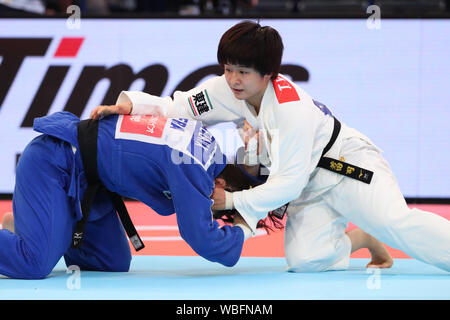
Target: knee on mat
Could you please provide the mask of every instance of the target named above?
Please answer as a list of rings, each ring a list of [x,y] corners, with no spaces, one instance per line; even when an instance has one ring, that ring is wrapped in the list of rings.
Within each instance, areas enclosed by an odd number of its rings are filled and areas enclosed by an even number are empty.
[[[64,255],[65,264],[68,267],[72,265],[79,267],[83,271],[93,271],[116,272],[128,272],[129,270],[132,258],[130,249],[128,246],[128,250],[118,251],[114,251],[114,253],[107,254],[91,253],[87,252],[82,249],[76,249],[70,248]]]
[[[43,279],[47,277],[52,271],[53,270],[53,266],[41,265],[31,264],[22,270],[22,277],[20,278],[29,279]]]
[[[123,254],[119,256],[113,257],[115,258],[108,261],[105,261],[102,263],[103,267],[100,267],[101,271],[112,272],[128,272],[130,267],[132,258],[131,253],[126,253],[128,254]]]
[[[299,256],[287,258],[289,272],[314,272],[329,271],[346,270],[349,265],[349,256],[345,255],[340,256],[332,256],[310,257],[308,258]]]
[[[132,260],[131,254],[130,256],[125,258],[121,259],[110,266],[110,270],[107,271],[114,272],[128,272],[131,264],[131,258]]]
[[[291,272],[319,272],[327,270],[327,268],[331,266],[325,263],[324,265],[323,261],[317,260],[297,259],[296,261],[292,262],[292,261],[288,263],[288,271]]]
[[[16,267],[16,272],[17,278],[28,279],[43,279],[47,277],[52,271],[56,263],[54,264],[48,262],[49,260],[47,254],[44,252],[40,252],[38,253],[33,250],[28,250],[23,253],[21,261],[18,261]]]
[[[116,261],[103,262],[95,261],[95,264],[91,261],[87,262],[72,262],[66,259],[66,266],[74,265],[78,266],[81,271],[91,271],[114,272],[128,272],[130,267],[131,261],[131,256],[129,259],[125,258],[121,259],[117,259]]]

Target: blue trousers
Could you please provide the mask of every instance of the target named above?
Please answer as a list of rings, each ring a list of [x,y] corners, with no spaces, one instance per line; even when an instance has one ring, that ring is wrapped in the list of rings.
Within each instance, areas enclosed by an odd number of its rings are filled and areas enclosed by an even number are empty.
[[[14,233],[4,229],[0,231],[0,274],[11,278],[32,279],[45,278],[63,256],[67,265],[77,265],[82,270],[111,271],[128,272],[131,260],[131,253],[128,240],[112,204],[106,193],[99,193],[92,206],[81,250],[70,248],[73,231],[78,218],[76,207],[80,205],[77,199],[81,198],[86,188],[84,173],[77,165],[70,144],[47,135],[41,135],[36,138],[26,147],[19,160],[16,172],[16,183],[13,196],[13,209],[15,228]],[[72,193],[75,188],[76,196]]]

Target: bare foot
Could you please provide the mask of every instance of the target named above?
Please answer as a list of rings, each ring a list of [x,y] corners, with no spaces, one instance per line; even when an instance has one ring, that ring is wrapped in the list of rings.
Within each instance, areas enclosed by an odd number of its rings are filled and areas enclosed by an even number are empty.
[[[369,235],[369,239],[368,248],[372,256],[372,260],[367,264],[366,268],[388,268],[392,267],[393,263],[392,257],[388,251],[383,244],[383,243],[379,241],[373,237]]]
[[[14,233],[14,217],[12,212],[8,212],[4,214],[2,221],[2,227],[3,229],[7,229],[12,232]]]

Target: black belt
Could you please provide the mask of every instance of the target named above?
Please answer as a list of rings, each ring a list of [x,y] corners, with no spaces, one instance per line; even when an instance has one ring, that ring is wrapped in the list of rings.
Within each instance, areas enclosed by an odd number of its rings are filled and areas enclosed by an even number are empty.
[[[81,248],[87,222],[91,206],[97,193],[102,189],[106,190],[118,214],[124,228],[135,250],[138,251],[145,247],[134,226],[123,201],[120,195],[110,191],[105,188],[98,175],[97,166],[97,147],[98,125],[98,120],[89,119],[81,121],[78,126],[78,138],[79,148],[88,185],[83,197],[81,204],[82,215],[82,219],[78,221],[73,234],[72,241],[72,247],[77,249]]]
[[[373,176],[373,172],[351,164],[338,160],[324,156],[331,148],[335,142],[339,134],[341,127],[341,123],[334,117],[334,126],[332,135],[330,140],[324,149],[321,157],[318,164],[318,167],[329,170],[336,173],[352,178],[365,183],[370,184],[371,180]]]

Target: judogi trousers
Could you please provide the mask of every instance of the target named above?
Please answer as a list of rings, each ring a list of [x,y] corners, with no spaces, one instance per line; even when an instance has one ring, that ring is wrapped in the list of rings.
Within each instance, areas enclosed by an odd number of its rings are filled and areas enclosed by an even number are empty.
[[[353,137],[343,141],[340,155],[345,157],[346,162],[374,171],[372,182],[368,184],[346,177],[329,190],[312,199],[289,206],[285,234],[285,252],[289,271],[298,272],[341,270],[348,268],[351,249],[351,241],[345,233],[348,220],[382,242],[405,253],[409,256],[450,272],[450,221],[438,215],[418,209],[409,209],[389,165],[375,146],[359,137]]]
[[[47,277],[63,255],[67,265],[77,265],[82,270],[115,271],[128,271],[131,259],[131,253],[127,238],[119,219],[106,193],[99,194],[91,207],[91,212],[81,250],[70,247],[76,221],[80,218],[76,208],[86,188],[86,183],[83,170],[78,166],[70,144],[46,135],[41,135],[36,138],[26,147],[19,160],[16,173],[16,183],[13,198],[13,209],[15,228],[15,233],[5,230],[0,230],[0,274],[13,278],[36,279]]]

